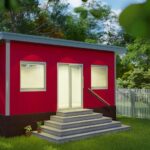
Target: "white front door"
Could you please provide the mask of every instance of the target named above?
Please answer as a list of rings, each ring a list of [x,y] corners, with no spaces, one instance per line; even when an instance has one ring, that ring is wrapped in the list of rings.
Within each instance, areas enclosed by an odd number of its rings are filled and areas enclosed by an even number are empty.
[[[58,109],[62,109],[77,108],[81,108],[82,106],[82,80],[83,82],[82,75],[82,65],[76,64],[58,64]]]

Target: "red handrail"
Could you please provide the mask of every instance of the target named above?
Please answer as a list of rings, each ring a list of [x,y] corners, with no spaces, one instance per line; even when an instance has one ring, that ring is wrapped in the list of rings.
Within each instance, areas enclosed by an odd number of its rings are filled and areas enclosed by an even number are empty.
[[[92,90],[93,89],[88,88],[89,92],[93,95],[104,104],[108,106],[110,106],[110,104],[102,98],[96,93]]]

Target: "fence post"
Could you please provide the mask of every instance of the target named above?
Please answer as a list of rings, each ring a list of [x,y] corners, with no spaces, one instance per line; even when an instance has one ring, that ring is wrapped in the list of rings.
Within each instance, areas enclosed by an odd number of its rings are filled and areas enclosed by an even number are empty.
[[[131,89],[130,91],[130,95],[131,101],[130,99],[131,103],[131,116],[134,117],[136,116],[135,111],[135,102],[136,98],[135,91]]]

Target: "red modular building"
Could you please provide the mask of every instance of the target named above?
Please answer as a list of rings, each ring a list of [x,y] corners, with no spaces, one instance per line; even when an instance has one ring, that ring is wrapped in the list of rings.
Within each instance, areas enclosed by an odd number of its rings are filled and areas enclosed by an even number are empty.
[[[10,136],[22,134],[24,126],[31,124],[34,129],[36,121],[49,119],[50,115],[54,114],[59,110],[63,109],[86,108],[92,109],[96,112],[101,112],[107,116],[111,116],[114,120],[116,116],[115,99],[115,66],[116,68],[115,59],[115,52],[122,53],[126,50],[120,47],[91,44],[66,40],[19,34],[2,32],[0,34],[0,135],[6,136]]]

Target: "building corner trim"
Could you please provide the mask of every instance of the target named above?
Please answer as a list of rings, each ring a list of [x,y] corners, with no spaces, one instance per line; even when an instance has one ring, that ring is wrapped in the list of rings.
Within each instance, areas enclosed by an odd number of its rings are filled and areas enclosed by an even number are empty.
[[[6,51],[5,66],[6,64],[5,69],[6,67],[5,71],[6,75],[5,73],[6,78],[5,81],[6,79],[5,84],[6,84],[5,87],[5,115],[8,116],[10,115],[10,41],[6,41]]]

